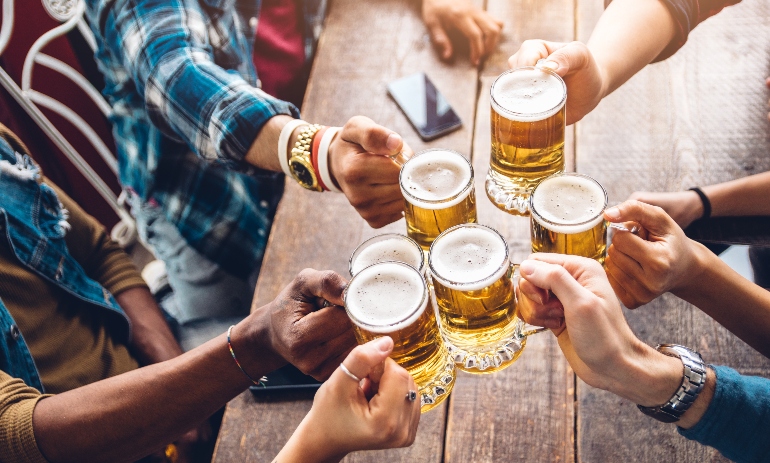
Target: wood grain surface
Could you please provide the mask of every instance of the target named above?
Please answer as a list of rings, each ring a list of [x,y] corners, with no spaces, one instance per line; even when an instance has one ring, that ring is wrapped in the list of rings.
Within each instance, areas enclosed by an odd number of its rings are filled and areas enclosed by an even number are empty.
[[[606,188],[611,202],[621,202],[636,190],[670,191],[725,181],[770,169],[770,141],[767,118],[768,92],[764,84],[770,52],[770,11],[764,0],[746,0],[699,25],[690,36],[687,44],[672,58],[648,67],[607,98],[577,126],[577,170],[597,178]],[[726,461],[718,452],[685,439],[677,434],[673,426],[659,423],[640,414],[633,404],[578,382],[577,452],[579,462],[635,461],[651,462]],[[770,377],[770,362],[697,309],[671,295],[665,295],[648,305],[625,313],[636,335],[652,346],[660,342],[680,343],[698,349],[708,363],[730,365],[742,373]],[[601,1],[580,0],[578,9],[581,20],[580,39],[585,41],[601,11]]]

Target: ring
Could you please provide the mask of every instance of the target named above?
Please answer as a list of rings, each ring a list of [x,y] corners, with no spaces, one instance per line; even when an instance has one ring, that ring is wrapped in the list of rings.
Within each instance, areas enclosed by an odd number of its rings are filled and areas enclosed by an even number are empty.
[[[345,374],[358,383],[362,382],[361,381],[358,377],[349,371],[346,366],[342,363],[341,362],[340,367],[340,368]]]
[[[410,389],[406,395],[406,400],[410,402],[414,402],[416,400],[417,396],[417,395],[416,391]]]
[[[322,305],[322,308],[325,308],[333,305],[332,303],[325,299]]]

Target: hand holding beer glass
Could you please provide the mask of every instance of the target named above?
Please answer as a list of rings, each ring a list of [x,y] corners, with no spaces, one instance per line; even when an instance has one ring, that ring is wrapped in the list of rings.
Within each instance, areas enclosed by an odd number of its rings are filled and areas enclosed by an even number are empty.
[[[421,411],[426,412],[444,401],[454,386],[455,370],[440,332],[435,313],[429,305],[429,292],[424,278],[418,270],[402,262],[382,262],[367,267],[357,273],[350,281],[344,295],[345,308],[354,325],[354,330],[358,341],[362,344],[382,336],[389,336],[393,339],[394,345],[391,357],[411,374],[419,389],[418,393],[421,403]]]

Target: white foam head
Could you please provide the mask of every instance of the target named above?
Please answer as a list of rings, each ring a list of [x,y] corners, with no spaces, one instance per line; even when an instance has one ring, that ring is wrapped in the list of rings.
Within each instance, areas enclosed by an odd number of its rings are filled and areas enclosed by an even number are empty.
[[[409,238],[403,235],[393,233],[391,234],[385,234],[373,237],[361,244],[354,252],[351,257],[350,264],[350,272],[353,277],[364,268],[377,263],[391,261],[403,262],[421,271],[423,266],[424,257],[421,249],[418,244]]]
[[[561,78],[551,72],[537,68],[527,67],[506,72],[499,76],[491,87],[491,103],[496,112],[514,121],[529,122],[543,120],[557,113],[564,105],[566,101],[566,86]]]
[[[599,183],[587,176],[572,174],[561,174],[547,178],[537,185],[531,196],[531,209],[533,219],[548,229],[557,233],[572,234],[584,232],[598,225],[603,219],[603,212],[607,205],[607,197],[605,191]]]
[[[457,204],[466,198],[472,190],[473,186],[472,178],[473,174],[471,164],[460,154],[450,150],[433,149],[418,153],[405,163],[400,172],[400,183],[403,196],[413,205],[426,209],[443,209]]]
[[[425,281],[419,272],[406,264],[395,262],[383,262],[364,268],[350,281],[345,293],[345,307],[352,321],[361,328],[377,333],[390,333],[406,327],[417,321],[427,307],[428,297]]]
[[[463,291],[479,290],[489,286],[502,277],[509,270],[509,263],[507,245],[504,239],[495,231],[485,226],[474,224],[467,224],[451,228],[438,237],[431,247],[429,261],[432,276],[445,286]]]

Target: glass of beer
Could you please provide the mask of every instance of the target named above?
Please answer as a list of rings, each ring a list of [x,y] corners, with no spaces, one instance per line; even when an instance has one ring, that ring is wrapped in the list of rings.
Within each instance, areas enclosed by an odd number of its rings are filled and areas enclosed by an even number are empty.
[[[395,233],[389,233],[376,236],[365,241],[356,248],[349,259],[349,272],[352,278],[361,270],[373,264],[391,261],[403,262],[417,269],[420,273],[424,275],[425,260],[422,248],[413,240],[406,236]]]
[[[507,243],[498,232],[486,226],[475,224],[462,224],[444,232],[433,242],[429,257],[429,269],[432,277],[434,294],[441,323],[441,329],[457,368],[472,373],[492,373],[510,366],[520,355],[525,345],[524,323],[518,317],[513,278],[515,267],[510,263]]]
[[[487,196],[500,209],[512,215],[528,215],[528,198],[531,191],[541,180],[555,173],[564,171],[565,107],[567,97],[566,86],[561,78],[553,71],[536,67],[524,67],[502,73],[491,86],[491,143],[490,166],[485,183]]]
[[[405,200],[405,215],[407,226],[407,235],[427,251],[435,238],[446,229],[459,224],[476,222],[477,218],[476,211],[473,170],[469,161],[459,153],[450,150],[438,149],[430,149],[416,154],[403,165],[400,172],[400,187]]]
[[[530,198],[531,216],[530,220],[532,252],[542,252],[568,254],[592,258],[603,264],[606,256],[607,240],[607,221],[603,218],[603,213],[608,204],[607,193],[597,181],[588,176],[575,173],[558,173],[547,178],[537,185]]]
[[[351,279],[344,293],[345,308],[354,325],[355,336],[361,344],[384,335],[390,336],[395,343],[391,357],[411,374],[418,386],[421,400],[421,409],[423,413],[435,407],[445,399],[453,388],[455,379],[455,367],[441,336],[434,311],[429,305],[429,294],[424,277],[415,268],[400,262],[385,262],[372,265],[360,271]]]

